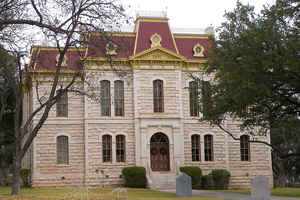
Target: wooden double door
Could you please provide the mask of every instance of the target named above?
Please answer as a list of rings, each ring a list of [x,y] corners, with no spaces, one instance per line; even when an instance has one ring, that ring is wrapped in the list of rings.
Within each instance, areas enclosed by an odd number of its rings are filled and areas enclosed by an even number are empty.
[[[151,137],[150,144],[150,151],[151,167],[152,171],[168,171],[170,170],[169,147],[169,142],[168,138],[165,134],[161,133],[156,133]]]

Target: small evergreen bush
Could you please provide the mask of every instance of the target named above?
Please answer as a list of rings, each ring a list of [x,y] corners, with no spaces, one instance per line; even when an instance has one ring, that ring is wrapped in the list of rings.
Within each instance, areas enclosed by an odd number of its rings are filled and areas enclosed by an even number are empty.
[[[127,187],[140,188],[146,188],[147,180],[146,175],[146,171],[144,167],[140,167],[134,166],[136,167],[126,167],[122,169],[122,175],[125,182],[125,184],[123,184]]]
[[[23,182],[24,187],[30,187],[30,180],[29,182],[30,176],[30,169],[22,168],[20,171],[20,175]]]
[[[183,167],[180,167],[180,171],[185,173],[191,177],[192,179],[192,189],[200,189],[201,187],[201,182],[202,172],[200,168],[199,167],[191,166],[187,166]]]
[[[202,188],[205,189],[214,189],[214,182],[213,178],[211,174],[206,175],[202,176],[201,183],[202,181]]]
[[[212,170],[211,174],[213,179],[215,188],[213,189],[228,189],[229,182],[230,178],[230,172],[224,169],[215,169],[217,170]]]

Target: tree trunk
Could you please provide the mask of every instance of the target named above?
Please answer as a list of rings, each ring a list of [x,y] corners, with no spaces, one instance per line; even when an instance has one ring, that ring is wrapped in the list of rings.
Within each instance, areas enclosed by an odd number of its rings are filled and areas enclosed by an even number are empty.
[[[6,186],[7,184],[7,174],[8,176],[7,171],[7,166],[4,160],[0,160],[0,185],[2,186]]]
[[[286,187],[287,181],[287,172],[285,168],[284,162],[285,160],[280,159],[278,163],[278,181],[279,187]]]
[[[19,155],[16,155],[13,161],[13,181],[11,194],[14,195],[19,195],[20,193],[21,179],[20,175],[21,163],[21,158],[20,160]]]
[[[287,175],[283,172],[282,171],[278,177],[278,181],[279,187],[286,187],[287,185],[286,186],[287,182]]]

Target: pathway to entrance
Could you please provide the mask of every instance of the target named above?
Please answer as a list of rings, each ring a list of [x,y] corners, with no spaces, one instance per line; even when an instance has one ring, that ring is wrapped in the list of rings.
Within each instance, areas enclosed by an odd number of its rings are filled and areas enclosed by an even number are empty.
[[[192,192],[193,196],[210,197],[217,197],[224,198],[224,200],[251,200],[251,199],[250,195],[246,195],[242,194],[232,193],[221,192],[202,190],[193,190]],[[300,200],[300,198],[285,197],[271,196],[271,200]],[[162,191],[176,193],[176,190],[159,190]]]

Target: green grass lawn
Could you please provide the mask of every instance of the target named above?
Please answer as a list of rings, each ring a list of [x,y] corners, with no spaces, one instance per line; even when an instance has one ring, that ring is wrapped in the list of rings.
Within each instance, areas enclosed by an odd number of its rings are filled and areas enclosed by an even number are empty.
[[[60,200],[109,200],[116,199],[115,194],[114,197],[110,194],[113,189],[96,189],[96,188],[88,190],[88,199],[86,194],[87,194],[85,190],[75,189],[58,189],[54,188],[48,189],[21,189],[21,196],[14,197],[10,196],[11,188],[7,187],[0,187],[0,200]],[[127,189],[128,193],[128,200],[166,200],[173,199],[177,196],[172,193],[154,191],[146,189]],[[221,198],[209,198],[194,197],[190,198],[175,198],[181,200],[224,200]],[[124,195],[120,195],[120,199],[124,200],[126,199]]]
[[[271,189],[271,195],[273,196],[277,196],[294,197],[300,197],[300,188],[275,188]],[[244,194],[250,194],[250,190],[240,190],[236,189],[238,190],[220,190],[223,192],[228,192]],[[218,191],[220,191],[219,189]]]

